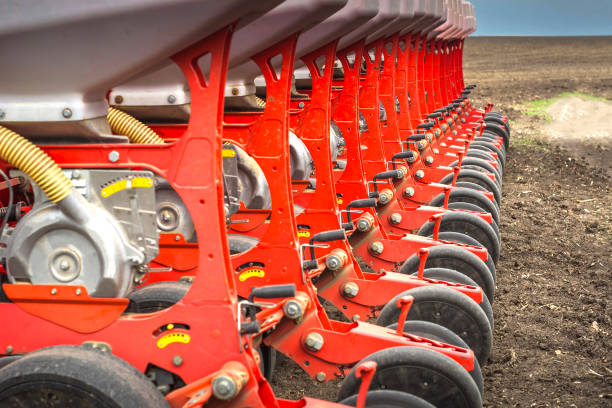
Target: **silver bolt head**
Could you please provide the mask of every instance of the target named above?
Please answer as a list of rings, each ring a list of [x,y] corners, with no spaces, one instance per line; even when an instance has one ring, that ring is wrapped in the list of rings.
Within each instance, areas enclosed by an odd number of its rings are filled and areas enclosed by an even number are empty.
[[[318,382],[324,382],[326,378],[326,377],[325,373],[321,372],[320,372],[316,374],[316,377],[315,377]]]
[[[421,150],[425,149],[426,145],[425,141],[423,140],[422,140],[418,142],[417,147],[420,151]]]
[[[214,396],[218,399],[223,400],[228,400],[232,398],[236,395],[238,390],[237,385],[233,379],[225,375],[221,375],[212,380],[212,392]]]
[[[173,357],[172,362],[174,366],[178,367],[182,365],[183,363],[183,358],[179,355],[177,355]]]
[[[388,194],[382,193],[379,196],[378,202],[381,204],[386,204],[390,202],[391,198]]]
[[[342,290],[344,296],[349,298],[353,298],[357,296],[359,292],[359,286],[354,282],[348,282],[343,285]]]
[[[290,300],[285,304],[284,308],[284,312],[285,316],[291,319],[296,319],[302,316],[302,310],[301,306],[298,302],[294,300]]]
[[[9,355],[10,354],[13,352],[13,347],[9,345],[9,346],[6,347],[6,351]]]
[[[399,224],[402,220],[402,215],[399,213],[392,213],[389,218],[390,222],[393,224]]]
[[[381,254],[384,250],[384,245],[379,241],[375,241],[370,244],[370,250],[375,254]]]
[[[108,160],[113,163],[117,162],[118,161],[120,156],[118,152],[113,150],[113,151],[110,152],[108,156]]]
[[[370,230],[372,226],[370,222],[366,219],[360,219],[359,221],[358,219],[356,226],[358,230],[362,232],[366,232]]]
[[[425,174],[423,170],[418,170],[415,174],[415,175],[417,179],[421,179],[424,178]]]
[[[415,192],[414,188],[410,187],[407,187],[404,191],[404,196],[406,197],[410,197],[414,196]]]
[[[425,163],[429,165],[433,164],[434,160],[435,159],[431,156],[426,156],[425,159]]]
[[[323,346],[324,342],[324,340],[321,334],[317,333],[311,333],[306,336],[304,344],[310,350],[316,352],[321,350]]]
[[[62,116],[67,119],[71,117],[73,113],[71,109],[69,108],[64,108],[62,111]]]
[[[298,105],[299,108],[304,108],[305,105],[304,102],[299,102]]]
[[[336,256],[329,256],[326,260],[326,267],[331,270],[338,270],[342,265],[342,263],[340,259]]]
[[[167,98],[168,103],[173,104],[175,103],[177,99],[176,98],[174,95],[169,95]]]
[[[51,294],[54,295],[58,293],[56,292],[58,292],[56,288],[54,288],[51,290]]]

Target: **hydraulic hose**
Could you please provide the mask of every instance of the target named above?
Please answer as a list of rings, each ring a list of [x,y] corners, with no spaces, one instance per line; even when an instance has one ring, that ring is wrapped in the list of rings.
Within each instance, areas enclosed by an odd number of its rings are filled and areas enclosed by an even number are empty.
[[[131,143],[142,144],[164,144],[164,140],[160,137],[148,126],[129,115],[113,107],[109,107],[107,118],[113,132],[119,135],[127,136]]]
[[[0,126],[0,158],[24,172],[28,176],[35,182],[53,203],[58,203],[70,195],[72,190],[72,184],[57,164],[42,150],[23,137],[7,128]]]

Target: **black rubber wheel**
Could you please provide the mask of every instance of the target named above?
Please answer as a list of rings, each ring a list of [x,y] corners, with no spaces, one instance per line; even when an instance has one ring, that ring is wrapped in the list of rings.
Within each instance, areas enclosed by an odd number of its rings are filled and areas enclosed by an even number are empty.
[[[504,142],[504,146],[506,150],[508,149],[509,141],[509,135],[505,128],[505,127],[498,125],[500,124],[488,122],[490,123],[486,123],[485,130],[495,134],[498,136],[502,137]]]
[[[454,203],[449,203],[448,209],[459,210],[464,210],[478,212],[486,212],[481,208],[473,204],[461,202]],[[496,218],[495,214],[492,214],[493,219],[491,225],[495,232],[499,242],[501,243],[501,235],[499,229],[498,224],[495,220],[500,217],[498,215]]]
[[[377,369],[369,389],[374,390],[386,389],[406,392],[424,399],[438,408],[481,408],[482,400],[476,384],[467,371],[460,365],[449,357],[435,351],[418,347],[394,347],[381,350],[367,357],[361,361],[373,361],[377,363]],[[360,379],[355,377],[355,366],[348,374],[341,386],[338,400],[342,400],[359,392]]]
[[[468,245],[484,248],[480,242],[471,237],[464,234],[451,231],[447,231],[445,232],[440,232],[438,238],[439,241],[443,241]],[[495,265],[493,261],[490,256],[484,261],[492,275],[494,282],[496,282],[496,270]]]
[[[256,246],[260,241],[256,238],[239,234],[228,234],[227,236],[230,254],[233,255],[245,252],[251,249]]]
[[[468,157],[473,153],[479,152],[484,155],[483,159],[488,160],[496,160],[503,172],[504,167],[506,164],[504,161],[504,155],[497,154],[497,157],[493,157],[493,153],[497,153],[497,152],[488,146],[485,146],[486,142],[481,142],[474,144],[478,141],[475,141],[470,144],[470,148],[468,150]]]
[[[496,265],[499,259],[500,247],[500,243],[495,231],[491,225],[475,214],[458,211],[454,211],[445,213],[441,220],[439,232],[458,232],[472,237],[488,250],[490,256]],[[421,236],[430,236],[433,234],[435,222],[429,221],[422,225],[417,234]]]
[[[501,174],[500,170],[492,166],[488,161],[475,157],[467,157],[462,160],[462,164],[461,169],[471,169],[483,172],[489,172],[495,174],[495,182],[498,187],[501,188],[502,172]],[[453,167],[458,164],[457,160],[449,165],[449,167]]]
[[[467,158],[477,158],[488,162],[492,161],[498,164],[497,172],[501,174],[499,175],[503,174],[503,164],[501,158],[496,158],[491,154],[494,152],[484,149],[470,148],[467,152]],[[453,167],[458,162],[455,162],[448,166]]]
[[[491,140],[484,138],[479,138],[474,141],[470,144],[470,148],[477,148],[481,147],[497,154],[503,165],[505,166],[506,154],[504,150],[498,148]]]
[[[413,320],[426,321],[438,324],[451,330],[462,338],[474,352],[479,362],[483,363],[489,356],[492,344],[492,330],[486,315],[479,305],[466,295],[448,287],[436,286],[424,286],[402,292],[386,303],[377,319],[376,324],[385,327],[397,322],[400,315],[401,309],[397,307],[397,300],[403,296],[410,295],[414,297],[414,301],[409,311],[407,320]]]
[[[112,354],[77,346],[55,346],[31,352],[0,370],[0,407],[22,407],[35,408],[60,407],[105,408],[141,407],[161,408],[169,406],[163,396],[145,376],[130,365]]]
[[[467,276],[455,270],[444,268],[428,268],[423,271],[423,277],[447,282],[479,287],[476,282]],[[494,319],[492,307],[487,297],[483,291],[483,300],[479,305],[485,314],[493,331],[494,331]],[[411,276],[417,276],[419,272],[415,272]]]
[[[469,277],[481,287],[489,300],[493,303],[495,288],[495,284],[491,274],[485,263],[475,255],[465,249],[449,245],[441,245],[428,248],[429,252],[425,265],[426,268],[445,268],[455,270]],[[406,260],[399,270],[400,273],[411,274],[418,271],[420,259],[416,254]]]
[[[381,390],[377,391],[368,391],[366,399],[366,408],[435,408],[435,406],[420,398],[414,395],[403,392],[390,390]],[[356,407],[358,395],[354,395],[339,402],[339,404]]]
[[[457,177],[457,181],[466,181],[474,183],[479,185],[483,187],[488,191],[492,193],[497,204],[501,206],[501,194],[500,190],[495,181],[491,180],[488,176],[477,170],[469,169],[461,169]],[[441,184],[451,185],[454,175],[451,173],[449,173],[438,182]]]
[[[462,202],[473,204],[481,208],[486,212],[491,214],[495,219],[499,219],[499,209],[496,202],[492,201],[476,188],[466,188],[459,186],[457,186],[451,190],[449,198],[449,203]],[[431,200],[427,205],[438,207],[443,207],[445,198],[444,193],[440,193]]]
[[[410,334],[429,339],[441,342],[466,349],[470,348],[469,347],[466,342],[462,340],[459,336],[452,331],[440,325],[426,321],[406,321],[404,325],[404,333]],[[478,388],[482,398],[484,398],[484,383],[481,368],[479,363],[476,359],[474,362],[474,369],[469,372],[471,376]],[[397,322],[387,327],[393,330],[397,329]]]
[[[126,311],[130,313],[151,313],[168,308],[175,304],[184,297],[190,287],[190,283],[181,281],[159,282],[139,288],[131,292],[127,297],[130,301]]]

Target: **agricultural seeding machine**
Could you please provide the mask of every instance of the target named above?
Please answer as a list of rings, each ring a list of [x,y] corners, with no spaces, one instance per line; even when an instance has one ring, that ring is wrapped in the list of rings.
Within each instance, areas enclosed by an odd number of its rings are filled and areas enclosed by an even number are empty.
[[[495,265],[500,255],[499,217],[503,169],[510,131],[506,118],[487,107],[472,107],[462,73],[463,40],[475,29],[474,6],[462,0],[108,0],[103,2],[11,0],[0,3],[0,199],[0,281],[0,407],[342,407],[481,407],[484,390],[480,366],[486,363],[492,342]],[[340,381],[338,403],[305,398],[296,402],[277,398],[270,384],[279,352],[295,362],[317,382]]]

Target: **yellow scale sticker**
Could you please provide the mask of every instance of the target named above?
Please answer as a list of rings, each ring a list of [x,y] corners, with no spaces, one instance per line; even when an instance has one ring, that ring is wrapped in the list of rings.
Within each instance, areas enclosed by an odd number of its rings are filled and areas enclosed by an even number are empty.
[[[153,187],[153,180],[150,178],[141,177],[137,178],[127,179],[121,180],[109,185],[102,189],[101,194],[102,197],[109,197],[116,193],[129,188],[141,187],[142,188],[148,188]]]
[[[265,276],[265,272],[263,269],[257,268],[250,268],[246,270],[239,274],[239,280],[242,282],[250,278],[255,277],[263,278]]]
[[[226,158],[227,157],[235,157],[236,153],[234,150],[227,149],[223,149],[222,152],[222,157]]]
[[[180,343],[187,344],[190,342],[190,338],[189,334],[184,333],[180,332],[172,332],[167,334],[160,338],[157,342],[157,348],[162,349],[173,343]]]
[[[309,231],[305,230],[298,230],[298,237],[304,237],[308,238],[311,235]]]

